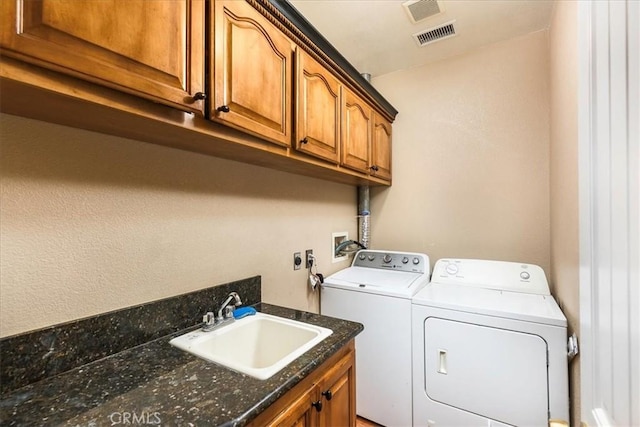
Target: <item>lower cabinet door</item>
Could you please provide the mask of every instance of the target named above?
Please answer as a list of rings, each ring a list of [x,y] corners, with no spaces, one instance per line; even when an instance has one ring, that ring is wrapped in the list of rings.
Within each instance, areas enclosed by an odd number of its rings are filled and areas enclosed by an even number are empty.
[[[249,427],[270,427],[274,426],[283,427],[306,427],[310,426],[327,427],[355,427],[356,419],[355,347],[355,340],[351,341],[313,372],[264,411],[257,418],[250,422]]]
[[[275,427],[313,427],[317,426],[318,414],[318,408],[322,408],[322,403],[318,403],[316,399],[317,393],[315,386],[310,388],[297,399],[293,403],[274,418],[268,425]]]
[[[324,403],[320,413],[320,426],[327,427],[350,427],[355,426],[356,417],[355,382],[354,360],[353,353],[350,353],[342,359],[327,373],[319,383],[320,393],[320,400]]]

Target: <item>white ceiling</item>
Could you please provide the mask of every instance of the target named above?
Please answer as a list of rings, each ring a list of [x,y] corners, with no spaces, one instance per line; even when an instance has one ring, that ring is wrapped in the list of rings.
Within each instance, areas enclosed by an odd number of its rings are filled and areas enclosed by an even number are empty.
[[[376,76],[421,65],[465,52],[485,45],[523,35],[549,27],[554,0],[443,0],[438,2],[445,11],[414,24],[410,21],[401,0],[289,0],[358,71]],[[411,35],[455,19],[456,36],[419,47]]]

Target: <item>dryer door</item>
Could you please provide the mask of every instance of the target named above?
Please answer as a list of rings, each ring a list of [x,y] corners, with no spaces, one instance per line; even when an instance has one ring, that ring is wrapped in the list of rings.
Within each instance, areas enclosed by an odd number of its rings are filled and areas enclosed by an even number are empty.
[[[547,343],[539,336],[521,332],[478,325],[433,317],[429,317],[424,322],[425,346],[425,391],[430,399],[455,408],[508,424],[520,426],[542,426],[548,424],[548,394]]]

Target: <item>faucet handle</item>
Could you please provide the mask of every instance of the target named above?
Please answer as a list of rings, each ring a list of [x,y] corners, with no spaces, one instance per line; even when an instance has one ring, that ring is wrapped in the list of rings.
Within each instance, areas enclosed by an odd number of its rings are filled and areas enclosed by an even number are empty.
[[[233,305],[227,305],[229,306],[225,307],[225,312],[224,316],[226,320],[227,319],[233,318],[233,313],[236,307]]]
[[[210,326],[214,324],[215,322],[215,316],[213,312],[207,312],[203,317],[203,322],[204,322],[206,326]]]

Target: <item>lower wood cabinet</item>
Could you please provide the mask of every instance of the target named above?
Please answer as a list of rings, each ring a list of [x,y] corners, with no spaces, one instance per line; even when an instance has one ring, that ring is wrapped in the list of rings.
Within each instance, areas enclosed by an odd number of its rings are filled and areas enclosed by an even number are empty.
[[[352,351],[349,355],[344,357],[329,370],[323,376],[318,385],[318,389],[320,393],[319,400],[323,405],[319,412],[320,418],[319,426],[334,427],[346,427],[355,425],[355,368],[353,358],[355,354]]]
[[[305,427],[318,426],[318,417],[316,407],[321,404],[317,404],[317,391],[315,385],[307,390],[296,400],[265,425],[272,426],[280,426],[284,427],[288,426]]]
[[[249,426],[307,427],[311,426],[326,427],[354,427],[356,422],[355,391],[355,346],[353,340],[348,344],[256,418]]]

